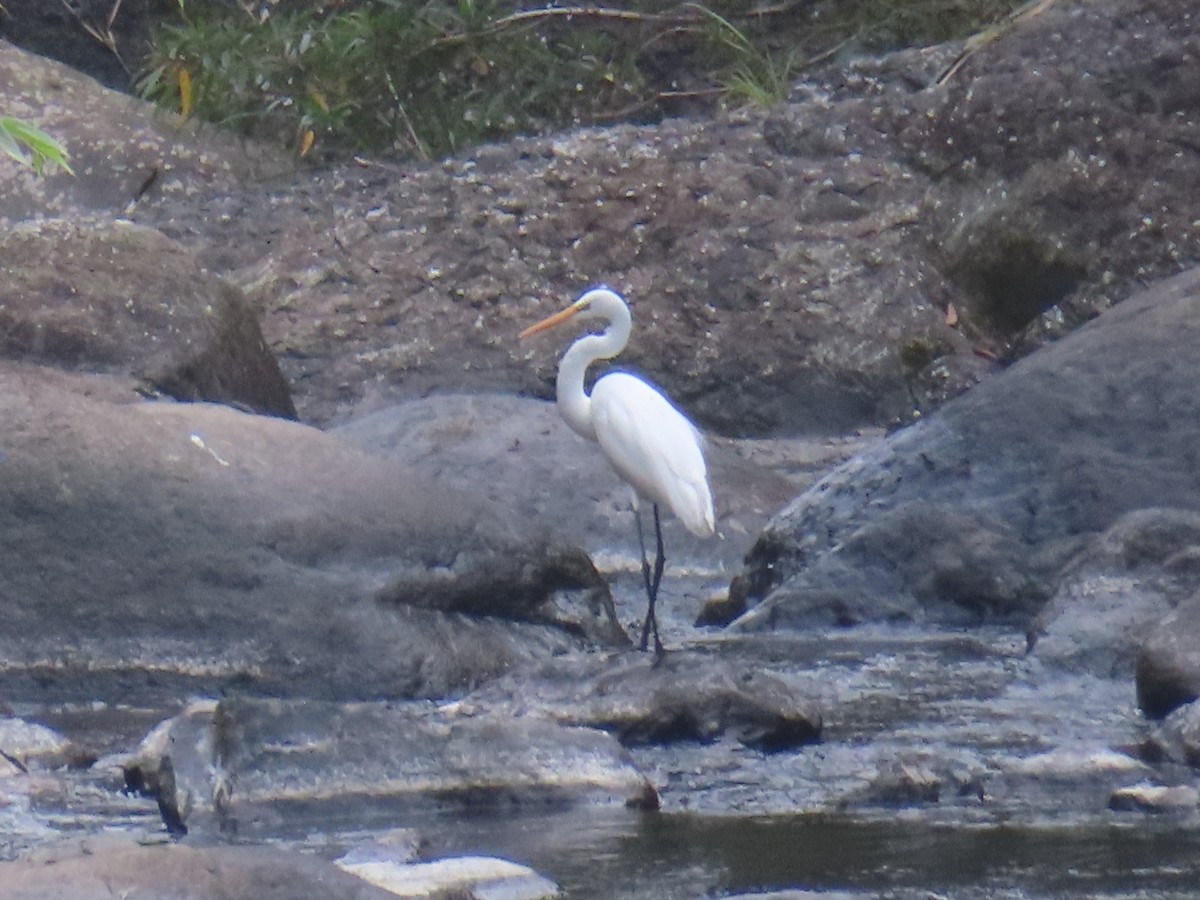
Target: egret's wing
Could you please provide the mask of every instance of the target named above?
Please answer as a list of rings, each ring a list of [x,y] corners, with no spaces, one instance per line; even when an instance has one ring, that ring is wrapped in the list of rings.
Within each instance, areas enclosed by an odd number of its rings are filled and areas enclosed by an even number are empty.
[[[699,432],[691,423],[664,395],[644,381],[626,373],[613,373],[601,379],[592,391],[592,420],[599,443],[613,467],[642,497],[669,508],[689,530],[700,536],[711,535],[715,530],[713,506]]]

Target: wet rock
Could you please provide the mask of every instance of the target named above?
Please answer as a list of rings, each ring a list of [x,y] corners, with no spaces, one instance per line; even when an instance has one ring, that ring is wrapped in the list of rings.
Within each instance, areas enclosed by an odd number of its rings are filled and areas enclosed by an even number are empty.
[[[624,654],[601,658],[595,655],[552,660],[482,688],[462,700],[467,708],[510,710],[514,716],[532,710],[561,722],[603,728],[612,732],[626,745],[673,743],[679,741],[713,741],[727,736],[767,752],[793,748],[819,740],[823,720],[816,700],[783,678],[697,651],[670,651],[658,660],[643,654]]]
[[[1027,624],[1057,589],[1064,565],[1089,541],[1132,510],[1155,507],[1200,511],[1200,485],[1194,477],[1194,454],[1200,440],[1200,378],[1188,355],[1200,335],[1200,270],[1193,270],[1134,297],[1069,337],[1028,358],[933,415],[833,470],[776,517],[751,550],[744,575],[754,608],[734,624],[741,629],[790,628],[815,624],[923,618],[951,622],[1007,621]]]
[[[1200,587],[1200,581],[1191,560],[1200,549],[1200,514],[1179,509],[1147,509],[1125,514],[1065,569],[1058,590],[1031,625],[1029,632],[1034,653],[1040,659],[1068,669],[1088,671],[1104,677],[1132,677],[1143,643],[1159,620]]]
[[[1148,746],[1151,751],[1151,756],[1158,760],[1166,760],[1200,769],[1200,705],[1193,701],[1181,705],[1166,715],[1149,736]]]
[[[352,812],[356,823],[389,821],[397,810],[488,809],[501,806],[585,803],[622,803],[641,796],[648,785],[615,739],[595,729],[563,726],[539,716],[510,717],[489,712],[470,716],[457,707],[437,709],[425,704],[372,703],[348,705],[315,702],[229,699],[213,704],[199,703],[153,732],[135,756],[124,763],[127,781],[154,796],[189,834],[266,835],[282,827],[313,826]]]
[[[695,621],[696,627],[721,626],[728,625],[747,610],[745,580],[740,576],[735,576],[727,590],[707,597]]]
[[[915,761],[897,760],[874,778],[871,784],[857,800],[891,806],[910,806],[939,802],[943,788],[943,780],[931,767]]]
[[[89,838],[39,851],[30,859],[14,862],[0,862],[0,900],[94,900],[99,897],[170,897],[179,900],[218,900],[230,897],[253,897],[257,900],[307,900],[316,896],[333,900],[387,900],[395,896],[310,855],[260,847],[197,847],[174,844],[138,845],[125,838]]]
[[[147,392],[159,392],[176,399],[221,402],[255,412],[296,418],[290,391],[263,338],[256,317],[239,290],[202,270],[185,248],[152,229],[126,222],[104,223],[49,220],[7,229],[0,236],[0,252],[7,262],[0,272],[0,292],[5,299],[0,315],[0,354],[7,358],[40,363],[70,371],[126,375],[138,380]]]
[[[63,735],[43,725],[11,717],[1,717],[0,722],[0,760],[19,771],[28,771],[28,766],[35,761],[38,766],[49,768],[59,765],[84,763],[87,759],[84,752]]]
[[[1049,804],[1061,811],[1074,810],[1085,814],[1107,809],[1113,795],[1120,790],[1158,777],[1156,771],[1148,764],[1124,751],[1091,742],[1065,743],[1025,756],[995,760],[986,780],[984,800],[992,805],[1013,804]]]
[[[1142,640],[1136,663],[1137,705],[1151,718],[1163,718],[1175,709],[1200,697],[1200,594],[1191,597],[1157,621]]]
[[[400,897],[442,897],[448,894],[464,900],[492,900],[497,897],[506,900],[541,900],[561,896],[557,885],[527,867],[502,859],[473,856],[450,858],[420,863],[367,862],[353,863],[338,862],[339,867],[372,884],[379,886]]]
[[[1049,779],[1082,780],[1094,775],[1104,776],[1111,774],[1126,776],[1132,773],[1147,773],[1145,764],[1125,753],[1106,748],[1063,746],[1008,762],[1004,767],[1005,773]]]
[[[422,589],[458,579],[534,607],[538,590],[551,610],[558,591],[584,590],[602,625],[595,635],[616,633],[601,581],[584,570],[564,571],[536,527],[475,496],[438,486],[395,463],[375,459],[305,426],[206,404],[126,402],[119,392],[84,394],[105,384],[33,366],[0,365],[0,413],[7,424],[0,446],[0,617],[0,651],[7,662],[1,677],[8,696],[86,700],[205,693],[235,684],[270,693],[342,698],[436,696],[467,689],[521,661],[586,642],[578,613],[560,624],[549,611],[538,624],[513,621],[499,603],[488,617],[418,608]],[[382,589],[403,580],[409,596],[379,600]]]
[[[927,749],[923,750],[906,750],[894,755],[882,755],[875,771],[866,778],[866,785],[850,792],[838,801],[840,807],[853,809],[861,807],[918,807],[936,804],[948,805],[965,802],[975,806],[984,801],[986,781],[990,771],[981,759],[964,755],[960,751]]]
[[[1193,812],[1200,804],[1200,791],[1193,787],[1185,785],[1166,786],[1150,784],[1138,784],[1115,791],[1110,799],[1109,808],[1116,811],[1160,813],[1167,812]]]

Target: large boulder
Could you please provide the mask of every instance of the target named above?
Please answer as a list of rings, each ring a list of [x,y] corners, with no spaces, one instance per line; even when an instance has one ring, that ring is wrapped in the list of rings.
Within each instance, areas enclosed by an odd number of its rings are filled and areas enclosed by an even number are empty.
[[[1070,328],[1147,280],[1172,274],[1200,259],[1192,196],[1200,163],[1189,135],[1195,98],[1188,62],[1197,53],[1190,0],[1093,0],[1050,4],[980,48],[942,84],[935,83],[956,48],[909,52],[810,71],[789,102],[772,111],[741,110],[709,118],[595,129],[480,148],[440,165],[367,161],[297,173],[288,183],[247,183],[272,156],[99,89],[89,79],[11,48],[0,50],[0,105],[51,129],[72,147],[81,175],[42,180],[0,159],[6,217],[89,208],[128,213],[176,238],[210,268],[249,290],[265,311],[264,331],[294,386],[301,416],[322,423],[346,420],[362,403],[390,403],[436,390],[512,390],[549,395],[560,344],[548,340],[522,348],[515,333],[589,284],[606,279],[635,302],[635,336],[625,360],[657,378],[704,424],[731,435],[830,431],[903,420],[960,392],[1018,349]]]
[[[740,621],[743,628],[799,627],[805,624],[923,617],[946,621],[1006,620],[1025,624],[1055,592],[1064,562],[1125,513],[1150,506],[1200,511],[1200,483],[1195,476],[1200,434],[1200,373],[1194,350],[1200,338],[1200,270],[1193,270],[1130,299],[1072,335],[1030,357],[916,425],[893,436],[826,475],[774,519],[752,549],[744,576],[751,598],[762,602]]]
[[[238,289],[201,269],[185,248],[154,230],[128,222],[82,222],[62,219],[27,223],[0,232],[0,253],[6,261],[0,272],[0,355],[74,371],[128,375],[141,380],[145,389],[179,399],[223,402],[256,412],[296,418],[289,388],[264,340],[255,314]]]
[[[482,498],[429,482],[398,464],[372,458],[306,426],[207,404],[139,402],[124,382],[10,363],[0,366],[0,582],[0,647],[6,696],[130,697],[141,691],[172,696],[238,682],[250,690],[317,697],[441,695],[466,688],[522,659],[594,641],[620,641],[607,588],[583,552],[549,538],[529,523]]]
[[[384,404],[438,390],[517,390],[549,396],[562,343],[549,339],[522,346],[516,333],[593,282],[606,281],[631,297],[636,327],[624,361],[656,378],[705,425],[728,435],[810,433],[892,423],[954,395],[1009,357],[1011,347],[1059,333],[1152,280],[1200,261],[1193,188],[1200,168],[1189,134],[1194,95],[1188,62],[1196,53],[1190,0],[1092,0],[1055,3],[978,50],[944,85],[934,83],[955,49],[910,52],[812,71],[780,108],[587,130],[484,147],[442,164],[346,165],[302,175],[291,185],[251,186],[218,195],[154,198],[137,216],[173,235],[263,301],[266,333],[296,389],[301,416],[316,422],[342,421],[364,403]]]
[[[593,554],[638,556],[631,488],[616,474],[597,443],[583,439],[568,428],[554,404],[508,394],[439,394],[400,403],[356,417],[329,432],[369,452],[402,462],[424,477],[463,490],[477,492],[543,524],[563,540],[578,544]],[[716,538],[695,538],[669,513],[662,520],[669,566],[712,571],[739,565],[747,544],[774,512],[795,495],[796,479],[805,480],[807,473],[785,476],[745,458],[723,443],[708,442],[704,450],[718,518]],[[779,446],[775,452],[798,469],[804,466],[803,453],[814,448]],[[641,504],[645,528],[651,528],[649,510]],[[846,442],[846,449],[834,447],[829,453],[848,453],[853,442]],[[828,457],[820,456],[807,467],[817,469]]]

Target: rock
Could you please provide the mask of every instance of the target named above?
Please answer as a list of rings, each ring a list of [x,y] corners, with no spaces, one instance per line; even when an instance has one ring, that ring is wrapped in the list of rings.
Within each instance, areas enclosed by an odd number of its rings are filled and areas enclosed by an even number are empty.
[[[368,818],[369,809],[391,817],[398,808],[414,811],[442,808],[481,809],[511,805],[625,802],[642,796],[648,784],[615,740],[597,729],[563,726],[537,716],[471,715],[454,706],[436,710],[424,704],[368,703],[349,705],[311,701],[268,701],[243,698],[196,704],[152,733],[135,756],[124,763],[127,782],[157,797],[169,823],[182,823],[187,834],[266,835],[286,824],[293,829],[322,820],[352,797],[358,817]]]
[[[743,629],[806,627],[813,624],[925,618],[949,622],[1005,621],[1026,624],[1056,591],[1063,567],[1072,556],[1128,512],[1153,506],[1200,511],[1200,485],[1194,477],[1194,449],[1200,445],[1200,376],[1190,361],[1190,349],[1200,338],[1200,270],[1193,270],[1134,297],[1063,340],[1026,359],[916,425],[894,435],[829,473],[773,519],[750,553],[744,574],[750,600],[759,604],[734,624]]]
[[[1050,4],[981,47],[938,89],[910,93],[883,103],[869,62],[856,92],[871,109],[877,134],[906,151],[914,166],[935,176],[941,188],[929,211],[948,270],[968,296],[958,307],[970,319],[991,319],[1009,334],[1025,329],[1018,340],[1032,345],[1058,336],[1151,279],[1172,275],[1198,258],[1193,236],[1179,240],[1189,214],[1173,181],[1183,173],[1159,154],[1189,131],[1196,94],[1188,79],[1186,61],[1199,49],[1187,0],[1138,4],[1115,0],[1084,5]],[[1184,168],[1200,160],[1191,154]]]
[[[561,896],[558,887],[529,868],[503,859],[473,856],[450,858],[420,863],[401,864],[386,862],[338,863],[340,868],[372,884],[379,886],[400,897],[442,897],[448,894],[468,900],[491,900],[498,897],[507,900],[540,900]]]
[[[1068,810],[1094,814],[1108,808],[1114,794],[1130,786],[1156,778],[1157,774],[1151,766],[1126,752],[1108,746],[1086,743],[1064,743],[1047,750],[1016,758],[1003,758],[992,762],[985,798],[995,804],[1026,805],[1051,804],[1063,814]]]
[[[1151,733],[1148,739],[1148,747],[1153,757],[1160,760],[1166,760],[1200,769],[1200,705],[1193,701],[1181,704],[1165,715],[1160,723]]]
[[[1037,658],[1074,671],[1088,671],[1101,677],[1132,677],[1143,642],[1157,622],[1183,600],[1200,588],[1200,579],[1189,561],[1200,549],[1200,514],[1182,510],[1152,509],[1134,511],[1123,516],[1077,559],[1065,568],[1058,590],[1030,627],[1030,641]]]
[[[295,174],[287,184],[247,185],[254,149],[188,124],[182,140],[169,140],[173,125],[141,104],[102,93],[87,80],[9,48],[11,94],[0,94],[4,109],[34,118],[73,146],[84,175],[41,182],[14,169],[10,217],[77,208],[122,210],[156,168],[163,174],[131,214],[176,238],[212,270],[228,275],[264,306],[266,338],[280,357],[306,420],[345,421],[362,404],[387,404],[436,390],[517,390],[549,396],[559,348],[550,342],[524,349],[511,336],[587,284],[606,278],[635,301],[635,340],[624,362],[647,371],[706,424],[730,435],[762,435],[886,424],[926,412],[994,370],[1014,341],[1025,347],[1059,334],[1130,293],[1140,283],[1172,274],[1200,259],[1189,198],[1199,161],[1186,150],[1192,97],[1187,61],[1196,53],[1187,0],[1131,8],[1127,0],[1099,0],[1082,9],[1055,3],[979,49],[943,86],[929,84],[954,48],[914,51],[808,71],[792,102],[774,109],[588,130],[483,147],[445,163],[356,163]]]
[[[185,249],[156,231],[127,222],[81,224],[66,220],[49,220],[6,229],[0,235],[0,251],[7,263],[0,271],[0,291],[6,300],[0,314],[0,352],[7,358],[41,363],[70,371],[127,375],[140,381],[147,391],[160,392],[176,399],[220,402],[267,414],[296,418],[287,384],[264,341],[255,316],[238,290],[200,269]]]
[[[629,488],[612,469],[597,444],[572,433],[553,404],[537,400],[496,394],[439,394],[390,406],[355,418],[329,432],[369,452],[405,463],[421,476],[460,489],[477,492],[540,523],[564,541],[581,546],[593,554],[620,555],[633,565],[639,554]],[[798,450],[783,448],[777,452],[803,471],[786,478],[743,456],[726,443],[709,442],[706,452],[718,518],[718,539],[697,539],[669,514],[664,517],[663,526],[669,567],[714,568],[739,564],[750,536],[756,533],[775,510],[794,494],[796,480],[811,476],[824,457],[806,465]]]
[[[1193,787],[1185,785],[1166,786],[1149,784],[1139,784],[1114,791],[1108,807],[1115,811],[1134,811],[1154,813],[1169,812],[1192,812],[1200,805],[1200,791]]]
[[[1145,764],[1125,753],[1106,748],[1064,746],[1009,762],[1004,767],[1005,773],[1044,779],[1082,780],[1096,776],[1103,777],[1113,775],[1124,777],[1136,774],[1146,774],[1148,770]]]
[[[242,181],[289,171],[293,164],[277,150],[236,138],[213,127],[154,112],[151,106],[99,86],[89,77],[0,41],[0,105],[7,115],[19,117],[52,134],[69,149],[75,177],[59,171],[42,178],[5,155],[0,160],[0,221],[10,223],[35,217],[97,215],[103,220],[131,212],[138,203],[160,196],[181,196],[229,190]]]
[[[0,446],[0,593],[0,651],[6,696],[132,702],[141,690],[155,697],[207,693],[237,683],[266,693],[341,698],[443,696],[494,676],[517,662],[617,634],[604,582],[582,563],[565,569],[561,560],[572,557],[532,525],[480,498],[431,483],[397,464],[372,458],[306,426],[205,404],[131,402],[109,383],[11,363],[0,367],[0,416],[7,425]],[[507,620],[499,602],[488,616],[464,616],[420,608],[424,587],[439,591],[454,581],[476,586],[526,611],[521,622]],[[590,595],[577,609],[555,596],[573,590]],[[540,601],[549,606],[537,625],[526,624]],[[402,582],[409,593],[381,596],[385,586]],[[561,624],[554,618],[557,605],[571,613]]]
[[[1150,718],[1162,718],[1177,708],[1200,697],[1200,630],[1200,593],[1193,596],[1160,619],[1143,639],[1136,663],[1137,704]]]
[[[550,396],[560,345],[551,340],[523,347],[514,334],[597,279],[609,281],[634,301],[634,342],[620,364],[646,371],[707,427],[735,436],[831,432],[868,424],[885,425],[928,411],[995,370],[1015,340],[1024,347],[1059,334],[1150,281],[1200,261],[1191,197],[1200,158],[1190,152],[1188,61],[1196,52],[1189,0],[1131,6],[1128,0],[1096,0],[1083,9],[1057,3],[978,50],[946,85],[930,86],[948,48],[837,62],[811,72],[781,107],[568,133],[477,148],[447,163],[344,166],[299,175],[291,185],[244,188],[217,196],[155,199],[136,214],[198,252],[203,262],[248,288],[266,309],[265,330],[295,388],[301,416],[322,423],[345,421],[356,409],[445,390],[509,390]]]
[[[610,730],[626,745],[663,744],[680,741],[714,741],[727,736],[766,752],[780,751],[818,741],[823,724],[817,700],[778,676],[754,671],[751,667],[695,651],[671,651],[659,660],[637,654],[622,654],[604,658],[575,656],[549,661],[521,672],[518,677],[501,679],[469,695],[462,701],[469,709],[509,710],[514,716],[533,710],[561,722]]]
[[[864,793],[859,799],[867,802],[891,806],[911,806],[934,803],[940,800],[944,781],[928,766],[908,760],[898,760],[878,774]]]
[[[306,900],[317,896],[331,900],[387,900],[395,896],[311,855],[262,847],[195,847],[176,844],[138,845],[125,838],[91,838],[43,850],[27,860],[0,863],[0,900],[94,900],[99,897],[169,897],[175,900],[219,900],[231,897],[253,897],[257,900]]]
[[[27,771],[31,762],[35,761],[39,766],[48,768],[65,764],[79,764],[90,761],[80,749],[74,746],[70,740],[63,735],[45,726],[11,717],[0,717],[0,759],[8,766],[12,766],[21,771]]]

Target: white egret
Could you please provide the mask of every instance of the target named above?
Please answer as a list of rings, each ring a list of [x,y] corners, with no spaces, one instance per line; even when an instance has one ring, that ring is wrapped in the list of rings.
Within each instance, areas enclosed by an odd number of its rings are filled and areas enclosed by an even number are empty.
[[[649,599],[639,647],[645,651],[652,632],[656,653],[663,653],[654,608],[665,562],[659,505],[668,507],[695,536],[708,537],[715,532],[713,505],[699,431],[661,392],[637,376],[623,372],[610,373],[597,380],[589,397],[584,388],[585,371],[594,361],[614,358],[626,347],[631,331],[631,312],[622,297],[606,287],[587,290],[572,305],[520,332],[521,339],[574,319],[605,321],[603,332],[588,334],[573,343],[559,363],[556,392],[558,408],[568,425],[579,435],[598,442],[613,468],[634,490],[634,511],[642,557],[642,572]],[[637,497],[652,503],[657,553],[652,571],[648,562]]]

